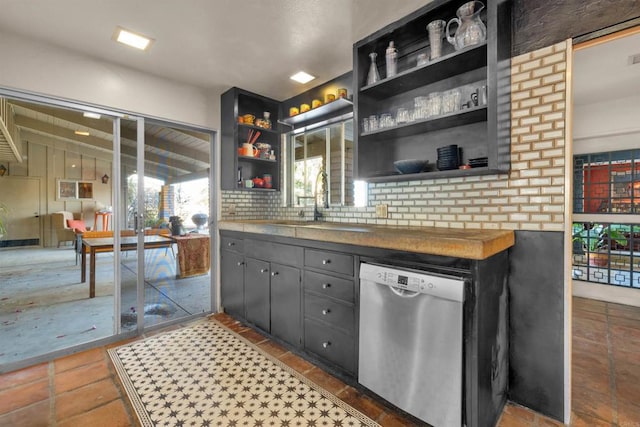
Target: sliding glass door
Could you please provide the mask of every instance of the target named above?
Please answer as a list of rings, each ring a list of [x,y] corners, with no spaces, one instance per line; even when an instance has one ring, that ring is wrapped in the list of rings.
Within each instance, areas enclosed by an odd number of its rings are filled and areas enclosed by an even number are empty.
[[[122,201],[121,248],[128,249],[135,243],[135,250],[120,250],[121,299],[120,320],[122,329],[144,328],[211,311],[211,277],[210,195],[209,161],[211,142],[208,134],[139,118],[135,120],[121,120],[120,134],[120,193]]]
[[[0,373],[94,345],[98,341],[113,340],[116,335],[140,332],[144,328],[210,312],[212,307],[212,270],[215,233],[209,233],[213,209],[209,166],[214,134],[95,108],[0,89],[0,116],[14,154],[0,157],[0,217],[5,228],[0,231],[0,340]]]

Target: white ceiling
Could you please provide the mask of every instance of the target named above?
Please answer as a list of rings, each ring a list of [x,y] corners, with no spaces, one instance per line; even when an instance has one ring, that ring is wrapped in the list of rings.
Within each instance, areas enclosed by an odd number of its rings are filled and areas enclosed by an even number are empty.
[[[236,86],[281,100],[295,95],[352,69],[352,12],[354,0],[187,0],[183,1],[157,0],[1,0],[0,28],[6,32],[64,47],[80,53],[163,77],[209,89],[218,89]],[[116,25],[153,37],[156,41],[148,52],[141,52],[111,40]],[[303,86],[287,78],[301,69],[314,74],[318,79]],[[369,1],[371,6],[384,0]]]
[[[389,17],[395,13],[408,13],[430,0],[184,0],[180,1],[160,0],[1,0],[0,30],[56,45],[97,58],[177,81],[220,92],[235,85],[282,101],[352,69],[352,46],[354,41],[401,16]],[[574,66],[574,102],[578,105],[625,96],[640,95],[640,64],[630,68],[627,63],[628,55],[640,53],[640,34],[576,52]],[[154,37],[155,42],[148,52],[141,52],[114,42],[110,39],[117,25]],[[287,77],[301,69],[316,75],[318,79],[303,86],[291,81]]]
[[[575,51],[573,69],[574,106],[584,105],[630,97],[640,97],[640,63],[633,65],[629,65],[629,56],[640,54],[640,33]]]

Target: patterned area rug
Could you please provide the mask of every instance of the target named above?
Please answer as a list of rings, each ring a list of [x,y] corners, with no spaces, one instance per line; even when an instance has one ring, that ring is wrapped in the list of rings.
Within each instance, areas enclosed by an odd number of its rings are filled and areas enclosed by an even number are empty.
[[[245,339],[210,319],[189,327],[109,350],[109,354],[143,427],[144,426],[304,426],[325,427],[378,426],[378,424]]]

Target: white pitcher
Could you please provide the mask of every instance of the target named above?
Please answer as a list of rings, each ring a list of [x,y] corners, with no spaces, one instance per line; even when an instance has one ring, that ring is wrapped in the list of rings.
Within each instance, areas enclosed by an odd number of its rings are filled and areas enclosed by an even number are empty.
[[[447,37],[447,41],[453,45],[456,50],[484,42],[486,39],[486,27],[480,18],[480,13],[484,8],[484,4],[479,1],[470,1],[459,7],[456,12],[457,18],[453,18],[447,23],[445,32]],[[453,38],[450,34],[450,24],[457,23],[458,27]]]

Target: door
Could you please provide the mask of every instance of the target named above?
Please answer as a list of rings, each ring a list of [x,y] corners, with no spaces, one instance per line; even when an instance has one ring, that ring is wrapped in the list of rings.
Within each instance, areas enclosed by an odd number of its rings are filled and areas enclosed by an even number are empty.
[[[221,291],[222,305],[227,313],[234,314],[244,319],[244,257],[239,254],[223,250],[221,253]]]
[[[270,290],[271,300],[271,333],[275,336],[294,346],[300,347],[302,339],[301,308],[301,274],[299,269],[275,263],[271,263],[271,286]]]
[[[7,222],[6,227],[7,231],[7,235],[3,237],[3,241],[23,241],[17,246],[22,246],[39,245],[41,236],[40,207],[40,179],[36,178],[13,176],[8,176],[1,179],[2,192],[0,190],[0,206],[5,206],[7,210],[6,218]],[[29,197],[22,197],[25,195],[29,195]]]
[[[173,124],[140,118],[130,120],[121,119],[120,170],[122,208],[121,234],[134,234],[137,238],[137,250],[126,252],[121,264],[137,276],[136,293],[128,292],[126,302],[123,294],[122,317],[132,318],[135,311],[139,329],[191,316],[209,312],[212,305],[212,278],[211,269],[214,252],[215,236],[210,233],[212,221],[210,160],[212,134],[179,127]],[[158,246],[153,240],[163,242]]]
[[[245,269],[245,312],[247,321],[254,324],[265,331],[270,333],[270,263],[247,257]]]

